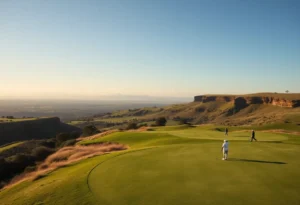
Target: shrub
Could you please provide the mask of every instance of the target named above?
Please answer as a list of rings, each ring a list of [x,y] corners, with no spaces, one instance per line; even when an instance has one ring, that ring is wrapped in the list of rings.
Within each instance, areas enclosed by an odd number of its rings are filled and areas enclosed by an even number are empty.
[[[199,112],[203,112],[207,109],[206,108],[201,106],[194,109],[196,110],[194,111]]]
[[[8,165],[7,167],[10,171],[10,175],[13,176],[15,174],[21,173],[27,166],[31,166],[36,164],[35,163],[34,157],[30,156],[32,155],[22,154],[17,154],[9,158],[9,160],[7,164]]]
[[[131,122],[131,124],[130,122],[126,128],[127,130],[136,129],[138,128],[137,124],[133,122]]]
[[[156,119],[156,126],[165,126],[167,122],[166,118],[164,117],[158,117],[160,118]]]
[[[100,133],[100,131],[93,125],[89,125],[83,128],[83,137],[85,137],[93,135]]]
[[[181,118],[179,121],[179,125],[189,124],[187,119]]]
[[[10,173],[9,165],[7,161],[3,158],[0,158],[0,181],[3,180],[7,179],[10,174],[9,171]]]
[[[49,139],[41,142],[40,145],[43,146],[50,148],[55,148],[56,143],[56,139],[52,138],[54,139]]]
[[[69,137],[71,138],[69,139],[76,139],[80,137],[81,133],[77,131],[73,131],[71,132]]]
[[[35,148],[32,152],[32,156],[34,156],[37,161],[41,161],[47,158],[47,157],[55,152],[54,150],[43,146],[42,146]]]
[[[34,159],[31,155],[23,154],[17,154],[9,158],[10,160],[10,162],[20,164],[34,164]]]
[[[148,124],[146,123],[142,123],[138,125],[139,129],[141,127],[148,127]]]
[[[24,173],[28,173],[36,171],[36,166],[27,166],[24,171]]]
[[[68,140],[69,138],[70,140],[70,134],[68,133],[59,133],[56,137],[56,139],[59,144],[63,142]]]
[[[76,144],[77,140],[76,142],[76,139],[72,139],[68,140],[64,142],[59,146],[61,147],[72,146]]]
[[[0,184],[0,189],[1,189],[7,184],[5,182],[1,181]]]

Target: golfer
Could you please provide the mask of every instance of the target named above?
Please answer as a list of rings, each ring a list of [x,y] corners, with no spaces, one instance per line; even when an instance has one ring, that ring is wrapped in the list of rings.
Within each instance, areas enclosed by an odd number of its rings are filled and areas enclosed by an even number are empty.
[[[222,145],[223,156],[222,160],[227,160],[228,158],[228,153],[229,149],[228,142],[227,140],[224,140],[224,143]]]
[[[250,139],[251,143],[253,140],[257,141],[257,139],[255,137],[255,132],[256,131],[252,130],[251,135],[251,141]]]
[[[225,128],[225,135],[228,136],[228,128]]]

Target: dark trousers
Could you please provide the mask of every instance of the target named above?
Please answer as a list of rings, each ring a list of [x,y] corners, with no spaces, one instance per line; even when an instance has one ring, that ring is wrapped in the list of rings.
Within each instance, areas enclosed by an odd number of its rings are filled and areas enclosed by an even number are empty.
[[[257,140],[254,135],[253,137],[252,135],[251,139],[251,143],[253,140],[257,141]]]

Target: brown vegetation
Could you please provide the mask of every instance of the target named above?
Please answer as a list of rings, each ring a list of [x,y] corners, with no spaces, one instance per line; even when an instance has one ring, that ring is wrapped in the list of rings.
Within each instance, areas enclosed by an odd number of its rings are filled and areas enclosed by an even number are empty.
[[[49,156],[43,163],[38,166],[37,170],[29,173],[24,173],[13,178],[10,182],[6,187],[8,187],[26,180],[37,180],[45,176],[52,171],[57,169],[68,165],[75,162],[95,156],[104,154],[115,151],[124,150],[129,148],[125,145],[113,143],[104,143],[100,144],[87,146],[83,146],[65,147],[61,149],[55,153]]]
[[[87,140],[91,140],[106,136],[106,135],[119,131],[117,130],[111,130],[97,134],[93,135],[94,136],[85,137],[81,137],[76,140],[80,141]]]

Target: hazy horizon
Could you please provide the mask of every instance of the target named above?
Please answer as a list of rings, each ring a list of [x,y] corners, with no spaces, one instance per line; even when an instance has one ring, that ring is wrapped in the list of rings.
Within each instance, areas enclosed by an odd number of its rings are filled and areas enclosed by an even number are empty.
[[[92,96],[88,97],[84,96],[55,97],[41,96],[21,97],[15,96],[10,97],[6,96],[0,97],[0,101],[9,101],[13,100],[26,101],[47,101],[52,102],[50,101],[57,102],[64,101],[68,102],[72,101],[77,102],[106,102],[114,101],[123,102],[145,102],[149,101],[156,102],[164,102],[168,103],[181,102],[189,102],[193,101],[194,96],[186,97],[158,96],[151,96],[129,95],[108,95],[106,96]]]
[[[300,1],[292,0],[282,1],[278,0],[214,1],[170,1],[115,0],[83,1],[39,1],[35,0],[25,1],[0,1],[0,23],[1,27],[0,38],[0,69],[2,77],[0,83],[0,99],[85,99],[89,100],[114,99],[133,99],[144,100],[156,98],[179,99],[192,99],[194,95],[207,94],[244,94],[260,92],[284,92],[288,90],[294,93],[300,92],[300,25]]]

